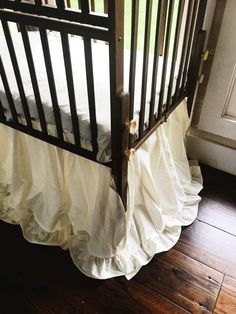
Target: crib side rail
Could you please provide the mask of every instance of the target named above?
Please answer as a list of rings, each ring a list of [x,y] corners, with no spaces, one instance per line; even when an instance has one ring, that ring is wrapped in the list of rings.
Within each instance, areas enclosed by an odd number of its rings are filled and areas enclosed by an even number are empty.
[[[132,0],[132,7],[130,58],[129,85],[128,89],[130,94],[130,122],[136,118],[135,111],[139,110],[139,115],[138,132],[130,137],[129,147],[137,150],[156,128],[167,119],[170,114],[184,98],[188,98],[188,105],[192,104],[194,92],[197,84],[197,80],[205,36],[205,31],[201,31],[205,14],[207,0],[161,0],[157,1],[147,0],[145,3],[137,0]],[[137,89],[141,89],[141,93],[137,96]],[[144,12],[144,17],[139,13],[142,9]],[[137,79],[139,75],[142,78],[140,83]],[[142,65],[141,70],[138,67],[141,61]]]
[[[69,21],[63,21],[56,19],[64,9],[62,1],[57,1],[58,7],[55,11],[54,20],[44,16],[45,15],[53,16],[52,11],[47,11],[48,7],[42,8],[42,2],[37,1],[34,5],[27,3],[20,2],[6,1],[4,7],[10,9],[14,9],[14,11],[4,10],[0,10],[0,17],[16,80],[24,112],[23,122],[16,113],[15,107],[7,77],[2,59],[0,57],[0,70],[1,76],[11,111],[12,119],[5,119],[1,122],[33,136],[44,140],[59,147],[69,150],[82,156],[96,161],[96,156],[98,151],[96,118],[94,97],[93,75],[91,67],[92,62],[91,49],[91,42],[92,38],[108,41],[108,31],[94,27],[88,27],[83,25],[70,22],[71,16],[69,13]],[[86,72],[88,85],[89,101],[90,124],[91,128],[92,150],[84,149],[81,145],[79,134],[80,130],[79,122],[76,109],[74,86],[68,36],[70,34],[80,36],[84,38],[84,47],[87,67]],[[55,30],[60,34],[63,53],[69,101],[74,139],[74,143],[66,142],[63,130],[61,112],[59,107],[58,98],[52,66],[52,62],[48,39],[47,30]],[[27,30],[28,25],[38,28],[43,52],[48,82],[56,127],[56,136],[49,134],[46,124],[45,115],[36,75],[35,70],[35,66],[32,55],[32,51]],[[14,47],[11,33],[9,27],[9,22],[16,23],[20,29],[33,89],[37,107],[40,124],[40,129],[34,127],[31,119],[29,106],[25,91],[17,58],[17,52]],[[83,8],[78,20],[84,20]],[[27,14],[30,12],[31,12],[39,15]],[[94,20],[90,23],[95,24]],[[44,13],[42,17],[40,13]]]
[[[96,26],[107,28],[108,26],[108,19],[107,17],[94,14],[90,14],[90,10],[88,11],[82,10],[82,4],[89,9],[89,1],[83,0],[78,1],[78,6],[79,10],[67,10],[71,8],[71,2],[67,0],[67,7],[64,0],[38,0],[14,1],[4,0],[0,7],[23,13],[30,14],[52,18],[65,20],[67,21]]]
[[[123,93],[123,36],[124,4],[123,0],[104,0],[104,14],[97,13],[94,0],[78,0],[77,8],[72,7],[70,0],[7,0],[0,3],[0,18],[13,69],[23,108],[23,122],[17,111],[3,61],[0,56],[0,74],[10,108],[11,118],[6,118],[5,110],[0,102],[0,122],[42,140],[97,162],[98,144],[98,129],[96,115],[96,109],[93,62],[92,43],[99,40],[109,44],[110,98],[111,124],[111,161],[105,165],[112,168],[118,190],[124,201],[126,196],[127,174],[127,159],[124,154],[128,146],[128,132],[124,122],[128,121],[129,111],[129,96]],[[80,125],[77,113],[76,100],[72,70],[71,53],[69,45],[69,35],[79,36],[83,39],[86,75],[92,148],[88,149],[81,145],[80,130]],[[72,123],[74,142],[67,141],[65,137],[54,74],[49,39],[48,31],[56,31],[60,36],[61,46],[63,53],[63,60],[67,85],[67,89]],[[39,31],[41,45],[43,53],[47,77],[56,128],[56,135],[49,132],[41,97],[28,31],[36,29]],[[39,118],[40,128],[36,127],[31,118],[29,104],[27,99],[15,48],[9,26],[9,22],[15,23],[21,33],[23,44]]]
[[[146,1],[132,0],[131,42],[130,55],[129,87],[127,93],[123,93],[124,35],[124,0],[104,0],[104,13],[96,13],[96,0],[78,0],[78,10],[73,10],[70,0],[5,0],[0,2],[0,16],[24,112],[24,124],[20,120],[16,110],[2,59],[0,57],[0,73],[11,112],[11,121],[5,117],[4,109],[0,103],[0,122],[55,145],[92,160],[97,161],[98,144],[97,140],[98,130],[97,125],[93,70],[92,41],[98,40],[108,43],[109,55],[111,127],[111,161],[109,165],[116,180],[118,191],[125,202],[127,183],[127,171],[128,159],[132,149],[137,150],[142,144],[159,125],[166,120],[171,111],[186,97],[192,95],[196,80],[196,68],[199,64],[199,56],[204,38],[201,31],[205,7],[207,0],[172,0]],[[88,150],[82,147],[79,136],[80,128],[78,116],[76,110],[76,104],[68,35],[80,36],[83,40],[85,54],[92,149]],[[65,141],[53,71],[47,31],[52,30],[59,32],[63,51],[65,71],[74,138],[74,144]],[[46,67],[48,81],[56,125],[56,136],[52,136],[48,131],[41,99],[27,32],[29,26],[36,27],[39,31]],[[18,24],[22,37],[37,107],[41,130],[35,129],[30,116],[30,112],[25,93],[14,47],[9,29],[9,21]],[[138,53],[139,19],[140,5],[145,3],[143,28],[142,69],[141,74],[137,74]],[[141,90],[140,97],[138,137],[129,134],[130,130],[129,126],[134,118],[134,112],[135,94],[137,89]],[[136,87],[136,78],[141,76],[141,85]],[[151,84],[147,83],[151,72]],[[152,40],[151,34],[154,29],[155,35]],[[157,15],[153,23],[153,12]],[[152,65],[149,59],[153,54]],[[150,45],[153,40],[153,51]]]

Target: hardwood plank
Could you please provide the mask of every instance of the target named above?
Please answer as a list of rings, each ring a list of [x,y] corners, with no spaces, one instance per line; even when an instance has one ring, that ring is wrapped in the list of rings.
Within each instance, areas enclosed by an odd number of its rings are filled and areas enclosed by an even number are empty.
[[[129,282],[124,278],[118,278],[114,279],[108,280],[100,284],[95,291],[97,298],[95,297],[93,289],[84,291],[84,305],[85,313],[89,313],[89,304],[94,309],[96,309],[96,313],[135,313],[173,313],[187,313],[186,311],[168,300],[164,298],[154,291],[150,290],[142,284],[138,283],[133,280]],[[78,297],[78,293],[74,292],[72,297],[70,292],[68,290],[64,298],[73,300],[74,305]],[[99,298],[99,305],[97,301]]]
[[[236,278],[236,237],[224,232],[205,223],[197,220],[194,223],[183,231],[179,241],[176,245],[175,249],[217,270],[225,274]]]
[[[128,282],[124,279],[113,279],[99,282],[94,280],[84,279],[81,276],[81,281],[77,281],[77,285],[63,287],[63,283],[60,284],[57,282],[51,285],[39,283],[36,288],[31,286],[21,297],[18,297],[18,305],[20,299],[21,301],[20,305],[35,314],[41,313],[45,314],[50,313],[115,313],[171,313],[189,313],[162,297],[155,292],[148,289],[141,284],[135,283],[134,281]]]
[[[236,203],[234,204],[230,201],[223,199],[219,196],[215,196],[211,195],[212,196],[205,196],[203,197],[199,207],[198,219],[209,224],[229,233],[236,236],[236,227],[235,229],[236,221]]]
[[[213,313],[216,301],[215,314],[236,313],[235,307],[236,293],[235,280],[232,276],[236,278],[236,237],[219,229],[225,227],[225,231],[229,232],[233,226],[235,190],[234,177],[210,168],[203,168],[205,187],[202,193],[203,199],[200,210],[200,217],[217,228],[200,221],[183,230],[181,237],[175,248],[163,254],[159,254],[129,282],[124,277],[101,281],[92,279],[85,276],[76,268],[67,252],[58,247],[50,247],[31,244],[24,240],[20,228],[0,221],[0,244],[1,248],[0,271],[0,313],[7,314],[18,313],[33,314],[113,313]],[[223,273],[227,274],[220,289],[223,278]]]
[[[201,193],[202,199],[200,204],[199,209],[198,219],[218,228],[230,233],[236,236],[236,195],[235,191],[236,183],[236,177],[218,170],[207,167],[208,168],[201,166],[204,180],[204,188]]]
[[[223,283],[217,302],[214,312],[216,314],[223,314],[236,313],[236,280],[233,279],[227,276],[225,276]]]
[[[31,273],[31,279],[28,277],[8,278],[8,288],[4,286],[5,299],[0,295],[0,308],[1,314],[5,308],[10,309],[10,313],[15,313],[17,308],[25,309],[23,313],[32,313],[36,314],[41,313],[45,314],[54,313],[60,314],[75,313],[146,313],[187,313],[187,312],[171,302],[162,297],[155,292],[148,289],[144,286],[134,281],[129,282],[125,279],[113,279],[105,281],[98,281],[87,278],[80,274],[76,278],[76,283],[69,275],[69,281],[64,277],[61,272],[57,274],[57,278],[52,279],[48,273],[41,275],[41,279],[36,275]],[[64,272],[67,272],[66,267]]]
[[[31,244],[24,240],[18,226],[13,226],[0,221],[1,256],[0,263],[0,312],[5,314],[12,313],[57,314],[80,313],[160,313],[186,313],[186,311],[163,297],[155,291],[149,289],[142,284],[134,281],[135,280],[127,281],[124,277],[106,280],[94,280],[83,275],[74,265],[68,253],[57,247],[50,247]]]
[[[149,267],[144,268],[138,273],[134,279],[135,281],[142,282],[151,290],[156,291],[161,293],[161,295],[182,307],[186,310],[192,313],[212,313],[214,308],[215,302],[220,289],[221,284],[223,280],[223,275],[215,270],[173,249],[159,256],[156,256],[148,266]]]

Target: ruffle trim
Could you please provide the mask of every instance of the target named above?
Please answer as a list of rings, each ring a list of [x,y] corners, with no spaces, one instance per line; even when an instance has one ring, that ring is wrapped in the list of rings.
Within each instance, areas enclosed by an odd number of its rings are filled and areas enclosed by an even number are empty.
[[[53,231],[46,230],[40,223],[34,213],[35,209],[26,205],[28,204],[22,204],[14,208],[14,203],[13,198],[10,194],[10,186],[4,186],[0,185],[0,201],[1,219],[9,223],[19,224],[22,230],[25,239],[32,243],[48,245],[58,245],[65,249],[69,249],[72,260],[82,273],[90,277],[100,279],[105,279],[118,276],[125,275],[127,279],[131,279],[140,269],[144,265],[145,265],[152,259],[155,254],[168,250],[174,246],[180,237],[181,231],[181,227],[191,224],[197,216],[198,204],[201,198],[197,195],[202,188],[201,181],[200,168],[194,165],[190,167],[193,182],[184,188],[186,197],[182,210],[178,211],[178,216],[172,218],[165,226],[164,231],[158,231],[146,234],[139,244],[134,238],[136,237],[138,228],[137,223],[137,219],[132,219],[128,233],[117,249],[117,253],[113,256],[106,258],[98,257],[91,254],[89,249],[90,237],[86,232],[82,231],[77,234],[73,234],[73,229],[68,213],[59,217],[60,224],[63,228],[55,226]]]

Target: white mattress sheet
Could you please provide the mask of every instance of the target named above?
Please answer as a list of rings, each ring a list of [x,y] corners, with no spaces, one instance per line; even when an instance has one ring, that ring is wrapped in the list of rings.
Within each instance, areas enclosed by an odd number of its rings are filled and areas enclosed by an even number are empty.
[[[110,146],[110,110],[109,61],[109,47],[103,43],[92,42],[94,78],[96,108],[98,131],[98,141],[99,149],[98,160],[104,159],[107,151]],[[84,48],[82,39],[76,36],[69,36],[76,102],[80,128],[80,137],[87,141],[91,141],[89,110],[88,103]],[[48,32],[49,44],[58,100],[61,111],[63,129],[72,132],[72,127],[66,77],[60,35],[55,32]],[[39,31],[28,32],[36,71],[37,78],[47,123],[51,124],[55,124],[53,111],[42,48]],[[12,37],[22,78],[26,96],[29,105],[31,117],[35,119],[39,119],[33,90],[24,50],[22,39],[20,33],[13,33]],[[0,41],[0,52],[4,65],[18,115],[23,115],[23,110],[19,93],[5,39],[1,36]],[[139,52],[137,56],[137,69],[135,95],[134,117],[138,123],[141,93],[142,73],[142,53]],[[147,89],[146,117],[145,122],[148,118],[148,112],[151,89],[151,74],[152,70],[153,56],[150,54],[149,63],[149,72]],[[124,57],[124,89],[128,90],[129,60],[129,52],[125,50]],[[9,110],[9,107],[2,82],[0,78],[0,99],[4,107]],[[162,63],[162,57],[160,57],[159,66],[156,103],[158,102],[158,95],[160,87]],[[170,61],[167,68],[167,78],[170,72]],[[165,91],[165,98],[167,94],[167,85]],[[176,66],[176,74],[178,70],[178,66]],[[173,90],[174,90],[176,81],[175,79]]]
[[[0,218],[8,222],[20,224],[25,238],[30,242],[51,245],[58,245],[68,249],[75,264],[84,274],[93,278],[102,279],[124,275],[129,279],[135,275],[143,265],[147,264],[156,253],[168,250],[177,242],[181,232],[181,226],[191,224],[196,217],[200,198],[198,194],[202,187],[200,168],[195,164],[189,164],[186,154],[184,142],[185,136],[189,123],[186,104],[182,103],[170,116],[169,120],[158,128],[136,153],[133,161],[129,162],[128,173],[128,182],[129,190],[127,211],[125,212],[119,196],[116,191],[110,169],[33,138],[0,124],[0,146],[5,149],[0,149]]]

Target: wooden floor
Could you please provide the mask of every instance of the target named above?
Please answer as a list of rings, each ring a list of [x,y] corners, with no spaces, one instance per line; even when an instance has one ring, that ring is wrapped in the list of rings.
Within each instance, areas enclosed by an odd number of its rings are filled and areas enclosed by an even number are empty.
[[[81,274],[72,263],[68,253],[59,248],[33,245],[24,240],[18,227],[0,221],[0,314],[25,314],[29,313],[42,314],[109,313],[201,313],[236,314],[236,177],[231,176],[209,168],[203,168],[204,183],[205,187],[201,194],[202,198],[198,219],[190,226],[183,230],[181,238],[175,247],[168,252],[157,256],[136,275],[131,281],[121,278],[102,281],[90,279]]]

